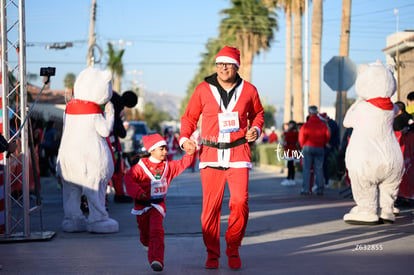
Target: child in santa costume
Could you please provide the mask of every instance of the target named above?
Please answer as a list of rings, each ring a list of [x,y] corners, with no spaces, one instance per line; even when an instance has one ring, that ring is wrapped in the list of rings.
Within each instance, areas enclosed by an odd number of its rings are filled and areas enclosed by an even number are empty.
[[[201,219],[202,223],[203,239],[207,249],[207,260],[204,268],[215,269],[219,268],[220,246],[220,220],[222,204],[226,181],[229,187],[230,195],[229,205],[230,213],[225,239],[227,244],[226,253],[228,257],[228,264],[231,269],[238,269],[242,266],[239,254],[239,247],[244,236],[249,213],[248,202],[248,188],[249,168],[251,168],[251,152],[248,142],[253,142],[260,136],[264,121],[264,112],[256,87],[241,78],[237,72],[240,65],[240,52],[236,48],[225,46],[216,56],[216,73],[206,78],[196,88],[181,119],[181,131],[180,144],[187,153],[193,152],[196,148],[196,143],[189,138],[196,129],[199,118],[202,117],[201,128],[202,145],[200,151],[200,170],[203,193],[203,207]]]
[[[157,134],[143,136],[144,147],[150,154],[150,158],[142,158],[138,163],[128,170],[124,177],[125,184],[128,195],[134,198],[134,207],[130,213],[135,214],[140,234],[140,240],[144,248],[148,249],[148,259],[152,269],[155,271],[162,271],[164,267],[164,233],[163,222],[166,212],[165,198],[170,181],[183,172],[192,162],[195,156],[186,154],[181,160],[167,161],[167,143],[161,135]]]

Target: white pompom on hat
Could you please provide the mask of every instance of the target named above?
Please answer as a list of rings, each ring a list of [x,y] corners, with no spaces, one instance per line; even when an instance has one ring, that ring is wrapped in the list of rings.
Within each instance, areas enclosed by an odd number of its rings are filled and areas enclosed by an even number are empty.
[[[143,139],[144,146],[147,151],[150,152],[157,148],[158,147],[162,146],[166,146],[167,144],[164,138],[159,134],[151,134],[153,135],[149,135],[143,136],[142,141]]]
[[[225,46],[217,53],[216,58],[216,63],[229,63],[234,64],[238,67],[240,67],[240,52],[237,48]]]

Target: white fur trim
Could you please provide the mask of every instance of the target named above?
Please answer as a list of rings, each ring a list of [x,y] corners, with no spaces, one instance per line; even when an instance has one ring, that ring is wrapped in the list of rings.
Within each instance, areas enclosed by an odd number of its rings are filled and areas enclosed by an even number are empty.
[[[164,210],[161,205],[151,203],[151,206],[148,206],[140,210],[132,209],[131,210],[131,214],[134,215],[141,215],[147,212],[153,207],[157,209],[162,215],[164,218],[166,214]]]
[[[231,63],[237,65],[238,68],[241,65],[237,62],[238,61],[234,59],[226,56],[220,56],[216,58],[216,63]]]
[[[148,152],[150,152],[157,148],[157,147],[166,146],[167,144],[165,140],[162,140],[158,142],[153,145],[149,148],[148,147]]]
[[[252,168],[252,166],[251,162],[245,162],[241,161],[239,162],[228,162],[227,164],[218,162],[201,162],[199,163],[199,167],[200,169],[208,167],[216,167],[235,168]]]

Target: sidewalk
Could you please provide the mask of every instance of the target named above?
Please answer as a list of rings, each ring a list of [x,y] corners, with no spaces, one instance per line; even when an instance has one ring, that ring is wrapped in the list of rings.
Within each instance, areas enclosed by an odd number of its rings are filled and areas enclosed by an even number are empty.
[[[300,178],[296,186],[281,186],[280,183],[286,176],[278,170],[254,168],[251,173],[249,206],[250,216],[243,244],[240,250],[242,268],[237,271],[230,270],[227,265],[224,236],[228,218],[228,191],[226,190],[223,206],[221,230],[222,241],[220,267],[217,271],[204,269],[206,253],[202,238],[200,219],[202,199],[199,173],[192,173],[189,169],[172,182],[167,197],[167,215],[165,219],[165,270],[161,274],[186,275],[221,274],[319,274],[373,274],[412,273],[414,269],[414,238],[413,209],[402,209],[394,225],[352,226],[342,222],[342,217],[354,204],[351,198],[345,198],[339,193],[340,189],[327,189],[324,196],[300,196]],[[110,216],[120,222],[120,233],[103,235],[86,233],[66,233],[61,231],[60,226],[63,215],[61,193],[54,178],[41,178],[43,204],[42,219],[44,231],[56,231],[55,237],[48,241],[36,242],[0,242],[0,274],[158,274],[152,271],[147,261],[146,252],[141,248],[135,218],[130,214],[131,204],[115,204],[111,195],[109,206]],[[31,217],[32,223],[32,232],[40,230],[40,218]]]

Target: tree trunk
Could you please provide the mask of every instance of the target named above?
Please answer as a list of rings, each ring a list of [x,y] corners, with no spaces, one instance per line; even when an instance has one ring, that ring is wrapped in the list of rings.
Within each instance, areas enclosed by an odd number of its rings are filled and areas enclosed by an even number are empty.
[[[322,33],[323,11],[323,0],[313,0],[312,9],[312,27],[311,56],[310,84],[309,100],[309,104],[317,106],[320,110],[321,98],[321,51]]]
[[[249,34],[246,33],[240,41],[242,46],[240,48],[240,65],[239,74],[243,80],[250,82],[251,82],[251,79],[252,65],[254,54],[253,49],[254,48],[249,45],[249,42],[252,38],[249,37]]]
[[[292,118],[292,13],[289,8],[286,12],[286,64],[285,71],[286,69],[285,76],[285,92],[284,113],[284,122],[289,122]]]
[[[340,42],[340,49],[339,56],[349,56],[350,31],[351,21],[351,8],[352,0],[343,0],[342,13],[342,22]],[[339,126],[340,130],[340,137],[344,133],[343,120],[347,107],[346,102],[347,104],[347,96],[346,91],[337,91],[336,106],[336,120]]]
[[[121,93],[121,77],[123,76],[117,75],[115,77],[114,85],[113,89],[119,93]]]
[[[294,38],[293,51],[293,104],[293,117],[296,122],[304,122],[303,97],[303,67],[302,44],[302,12],[295,12],[294,16],[294,30],[293,34]]]

